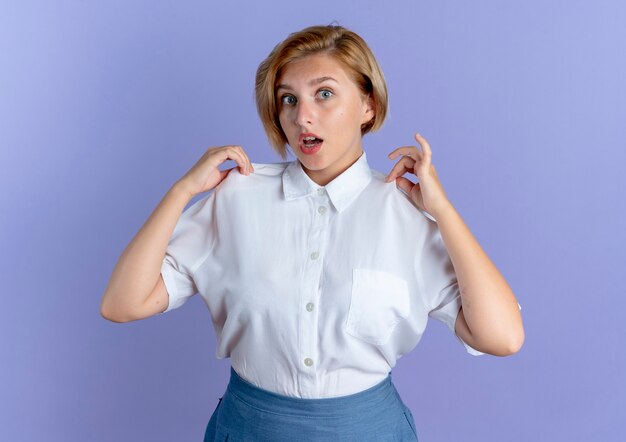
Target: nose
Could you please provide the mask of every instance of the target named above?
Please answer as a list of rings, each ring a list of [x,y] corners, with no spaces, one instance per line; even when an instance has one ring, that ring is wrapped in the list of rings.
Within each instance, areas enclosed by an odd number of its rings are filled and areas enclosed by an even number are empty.
[[[312,124],[314,115],[313,106],[300,99],[297,104],[297,108],[295,113],[296,123],[297,124],[304,127]]]

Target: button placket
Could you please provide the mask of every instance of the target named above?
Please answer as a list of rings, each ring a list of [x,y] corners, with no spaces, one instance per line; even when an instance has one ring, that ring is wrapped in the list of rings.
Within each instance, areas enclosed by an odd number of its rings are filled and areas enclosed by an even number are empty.
[[[318,310],[315,305],[319,300],[319,291],[323,261],[324,244],[328,222],[328,208],[326,203],[328,199],[324,188],[319,188],[309,201],[312,215],[311,227],[307,241],[309,253],[304,270],[305,272],[300,290],[300,302],[301,308],[299,316],[299,346],[303,368],[299,373],[301,393],[303,397],[315,397],[318,391],[316,369],[316,362],[318,343],[318,335],[319,323]]]

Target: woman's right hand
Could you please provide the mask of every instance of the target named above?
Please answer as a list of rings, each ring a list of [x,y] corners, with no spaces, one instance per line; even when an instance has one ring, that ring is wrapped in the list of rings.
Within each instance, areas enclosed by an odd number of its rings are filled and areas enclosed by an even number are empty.
[[[233,168],[222,171],[218,170],[218,166],[228,159],[235,161],[242,175],[248,175],[254,171],[250,160],[247,154],[241,146],[237,145],[225,145],[227,146],[210,147],[196,163],[178,182],[192,197],[198,194],[212,189],[218,185],[229,173]]]

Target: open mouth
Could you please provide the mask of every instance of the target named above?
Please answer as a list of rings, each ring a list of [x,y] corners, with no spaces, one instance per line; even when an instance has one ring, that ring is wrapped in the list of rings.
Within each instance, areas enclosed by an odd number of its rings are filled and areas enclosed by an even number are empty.
[[[301,144],[303,147],[310,150],[315,148],[321,145],[323,141],[323,140],[318,138],[315,138],[311,139],[304,139]]]
[[[302,142],[300,143],[300,147],[301,151],[305,154],[310,155],[317,153],[321,148],[322,146],[323,140],[317,139],[310,142]]]
[[[306,133],[301,133],[299,137],[299,146],[301,151],[306,154],[313,154],[320,150],[322,146],[324,140],[318,137],[316,133],[308,132]]]

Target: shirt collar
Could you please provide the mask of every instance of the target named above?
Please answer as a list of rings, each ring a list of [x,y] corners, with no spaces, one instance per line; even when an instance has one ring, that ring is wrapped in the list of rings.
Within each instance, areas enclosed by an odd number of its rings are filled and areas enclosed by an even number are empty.
[[[340,212],[349,206],[358,196],[364,188],[368,185],[372,178],[372,173],[368,163],[365,150],[359,158],[359,159],[343,172],[325,186],[321,186],[316,183],[307,175],[298,159],[288,164],[282,175],[283,191],[286,200],[291,200],[307,196],[325,188],[335,208]]]

